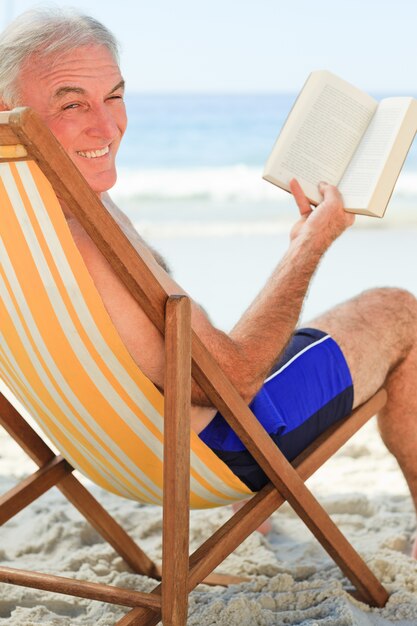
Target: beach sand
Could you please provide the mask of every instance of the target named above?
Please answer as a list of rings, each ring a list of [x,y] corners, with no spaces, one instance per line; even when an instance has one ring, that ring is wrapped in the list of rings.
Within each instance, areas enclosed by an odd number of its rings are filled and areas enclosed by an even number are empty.
[[[382,609],[372,609],[352,599],[346,591],[347,582],[338,568],[288,506],[284,506],[272,516],[273,530],[266,538],[255,532],[226,561],[219,571],[252,577],[251,582],[228,588],[201,586],[190,595],[189,626],[265,626],[269,625],[316,626],[384,626],[390,624],[409,626],[417,623],[417,562],[408,557],[416,529],[415,513],[404,481],[395,461],[380,442],[375,423],[370,422],[309,480],[309,484],[332,518],[358,550],[391,594],[387,606]],[[155,585],[150,579],[132,574],[122,560],[54,489],[0,528],[0,560],[5,565],[42,571],[148,591]],[[179,279],[193,294],[201,288],[201,274],[190,261],[197,245],[204,267],[207,290],[200,299],[216,322],[226,329],[232,325],[285,248],[286,234],[222,237],[200,237],[199,242],[184,235],[175,240],[150,233],[150,240],[167,255]],[[399,284],[412,288],[415,231],[371,231],[359,228],[339,243],[326,257],[313,286],[304,313],[306,319],[341,298],[376,284]],[[124,609],[100,603],[0,584],[0,625],[89,626],[109,626],[122,616]],[[155,560],[161,557],[161,510],[121,499],[92,486],[94,494]],[[0,488],[2,493],[31,470],[32,465],[4,432],[0,432]],[[232,513],[228,507],[206,511],[193,511],[191,519],[191,543],[194,548]]]
[[[388,604],[382,609],[371,609],[351,598],[346,590],[348,583],[339,570],[287,504],[272,516],[273,530],[266,538],[255,532],[225,562],[218,571],[253,577],[251,582],[228,588],[200,586],[190,596],[189,626],[260,626],[285,624],[303,626],[359,626],[397,624],[410,626],[417,623],[417,563],[408,556],[416,526],[412,504],[402,477],[393,458],[387,453],[376,432],[375,423],[369,423],[310,480],[309,484],[332,518],[358,550],[391,594]],[[122,560],[57,491],[53,490],[1,528],[1,562],[11,567],[22,567],[147,591],[155,584],[149,579],[132,574]],[[0,624],[13,626],[46,625],[50,626],[83,625],[110,626],[123,614],[123,609],[100,603],[6,585],[0,585]],[[155,560],[161,557],[161,511],[158,507],[144,506],[118,498],[93,487],[96,496]],[[13,485],[17,474],[28,471],[30,463],[24,460],[21,452],[2,435],[0,441],[2,451],[0,488],[2,492]],[[207,511],[193,511],[191,519],[191,542],[193,548],[231,514],[229,507]]]

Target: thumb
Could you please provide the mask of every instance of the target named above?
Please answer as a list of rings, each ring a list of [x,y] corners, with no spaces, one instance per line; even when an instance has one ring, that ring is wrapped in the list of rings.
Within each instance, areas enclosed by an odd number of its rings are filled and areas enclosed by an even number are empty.
[[[300,185],[296,179],[292,179],[289,184],[290,188],[300,212],[303,217],[307,217],[312,211],[311,206],[309,201],[305,195]]]

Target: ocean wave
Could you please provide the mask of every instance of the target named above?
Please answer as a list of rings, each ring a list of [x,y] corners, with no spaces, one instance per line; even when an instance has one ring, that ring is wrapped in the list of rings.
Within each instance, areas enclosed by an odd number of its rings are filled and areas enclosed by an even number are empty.
[[[290,199],[287,193],[262,179],[262,168],[243,165],[235,165],[224,167],[205,167],[168,169],[136,169],[120,168],[117,184],[114,189],[114,195],[116,199],[133,201],[156,202],[168,202],[175,201],[200,203],[213,202],[232,203],[251,202],[288,204]],[[393,196],[393,200],[402,203],[417,203],[417,174],[410,170],[404,170],[399,176]]]
[[[417,173],[414,171],[404,169],[400,174],[394,191],[395,195],[400,197],[402,195],[412,197],[416,200],[417,205]]]
[[[120,168],[117,184],[114,189],[114,194],[116,198],[152,201],[214,201],[218,202],[265,201],[274,201],[289,197],[286,193],[262,179],[262,169],[243,165],[213,168],[209,167],[188,168],[180,169],[132,169]]]
[[[207,238],[213,237],[218,238],[237,236],[239,237],[248,236],[268,236],[289,233],[294,220],[287,219],[263,220],[254,221],[252,220],[235,221],[231,220],[224,220],[220,221],[216,220],[205,222],[195,220],[181,221],[158,221],[144,220],[135,222],[135,227],[145,239],[161,239],[182,238],[186,239]]]

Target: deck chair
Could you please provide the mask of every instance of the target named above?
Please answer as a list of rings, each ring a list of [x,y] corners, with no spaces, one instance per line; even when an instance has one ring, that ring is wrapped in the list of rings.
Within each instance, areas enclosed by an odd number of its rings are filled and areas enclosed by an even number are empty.
[[[167,294],[148,262],[138,254],[36,113],[27,107],[0,114],[0,376],[17,401],[0,397],[0,423],[39,466],[39,470],[0,498],[0,520],[2,524],[54,485],[63,493],[123,557],[134,571],[161,580],[150,594],[0,566],[0,581],[119,604],[131,608],[116,624],[122,626],[162,624],[180,626],[186,624],[188,593],[213,572],[218,565],[283,502],[287,500],[355,587],[359,598],[373,606],[384,606],[389,595],[304,484],[306,479],[384,405],[387,396],[384,390],[324,434],[291,464],[284,458],[191,327],[189,298]],[[57,197],[65,201],[137,301],[165,337],[166,371],[164,395],[141,373],[118,336],[70,234]],[[191,375],[225,417],[271,480],[259,493],[253,495],[191,430],[189,421]],[[75,468],[109,491],[141,502],[163,504],[163,566],[155,565],[72,474]],[[188,541],[189,507],[203,508],[229,504],[244,498],[248,502],[190,556]],[[56,455],[18,412],[22,405],[61,454]]]

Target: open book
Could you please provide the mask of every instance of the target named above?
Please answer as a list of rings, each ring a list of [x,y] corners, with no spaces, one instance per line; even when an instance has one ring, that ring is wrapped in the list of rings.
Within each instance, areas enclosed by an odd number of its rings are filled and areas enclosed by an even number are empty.
[[[409,97],[390,97],[378,102],[370,96],[328,71],[316,71],[311,73],[290,112],[265,166],[263,178],[288,191],[290,180],[296,177],[312,204],[318,204],[322,199],[317,187],[321,180],[338,186],[342,194],[346,210],[367,215],[382,217],[417,129],[417,100]]]

